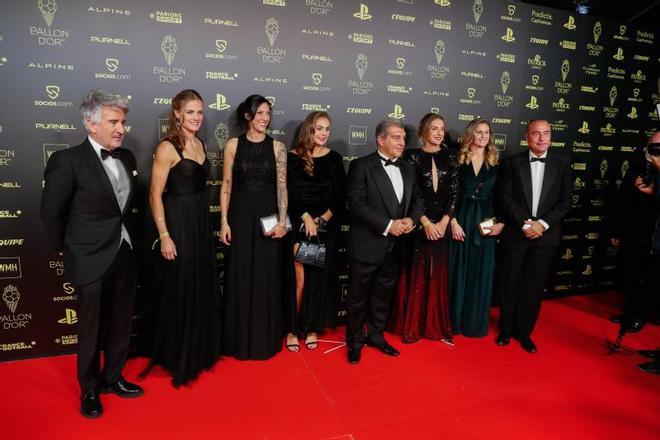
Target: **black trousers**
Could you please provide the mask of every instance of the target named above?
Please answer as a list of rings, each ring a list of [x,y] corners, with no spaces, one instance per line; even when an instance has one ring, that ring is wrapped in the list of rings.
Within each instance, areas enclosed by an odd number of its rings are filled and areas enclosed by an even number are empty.
[[[114,261],[106,273],[98,280],[89,284],[75,287],[78,293],[80,310],[78,316],[79,331],[78,342],[77,374],[82,394],[93,390],[101,379],[110,383],[118,380],[125,365],[129,347],[129,339],[134,309],[136,282],[136,262],[130,246],[124,241],[118,251]],[[104,352],[103,370],[100,370],[100,351]]]
[[[349,346],[358,348],[363,345],[367,337],[372,343],[381,344],[384,340],[383,333],[396,283],[398,278],[399,266],[399,254],[395,249],[386,254],[385,260],[377,264],[366,263],[351,259],[349,267],[349,290],[347,298],[347,318],[346,341]]]
[[[645,312],[644,307],[641,299],[643,295],[643,291],[645,284],[645,279],[648,275],[652,275],[652,271],[649,271],[650,263],[652,259],[649,253],[649,245],[643,246],[630,240],[630,243],[623,243],[621,251],[622,251],[624,299],[624,308],[623,312],[625,321],[630,321],[644,317]]]
[[[646,257],[648,263],[646,276],[644,280],[644,285],[640,295],[639,294],[640,316],[645,319],[657,318],[657,313],[659,312],[660,298],[660,255],[650,255]]]
[[[539,247],[532,241],[522,243],[517,249],[501,249],[501,256],[497,270],[500,281],[500,318],[499,325],[501,334],[521,338],[529,337],[533,330],[540,312],[544,289],[547,283],[557,251],[557,247]]]

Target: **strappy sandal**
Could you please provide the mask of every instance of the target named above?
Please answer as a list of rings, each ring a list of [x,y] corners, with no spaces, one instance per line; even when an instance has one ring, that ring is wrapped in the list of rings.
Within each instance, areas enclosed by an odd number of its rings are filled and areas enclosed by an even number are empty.
[[[318,339],[314,341],[307,341],[306,340],[305,345],[308,350],[313,350],[317,348],[318,346]]]
[[[300,350],[300,346],[298,338],[293,334],[288,334],[286,338],[286,347],[288,351],[293,352],[299,352]]]

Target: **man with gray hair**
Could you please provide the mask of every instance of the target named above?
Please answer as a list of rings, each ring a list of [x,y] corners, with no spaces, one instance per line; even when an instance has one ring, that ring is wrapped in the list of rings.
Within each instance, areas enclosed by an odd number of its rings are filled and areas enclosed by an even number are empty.
[[[348,244],[350,281],[347,299],[347,319],[346,338],[349,363],[356,364],[360,361],[362,348],[365,343],[390,356],[398,356],[399,352],[385,341],[383,333],[393,292],[398,278],[400,237],[412,232],[422,213],[423,203],[421,193],[416,183],[415,173],[411,164],[401,159],[405,146],[405,127],[399,120],[386,120],[379,123],[376,130],[377,151],[351,162],[347,179],[346,191],[351,221]]]
[[[125,380],[121,375],[126,362],[134,304],[136,280],[136,265],[132,250],[135,244],[137,174],[135,157],[130,151],[120,147],[124,137],[128,102],[125,97],[95,88],[86,95],[81,105],[81,112],[88,136],[79,146],[53,153],[47,164],[45,172],[45,184],[41,202],[41,218],[56,252],[64,257],[66,278],[75,286],[79,298],[77,375],[81,390],[81,415],[90,418],[99,417],[104,412],[98,394],[111,392],[123,397],[138,397],[144,393],[140,387]],[[104,352],[104,368],[100,368],[100,350]]]

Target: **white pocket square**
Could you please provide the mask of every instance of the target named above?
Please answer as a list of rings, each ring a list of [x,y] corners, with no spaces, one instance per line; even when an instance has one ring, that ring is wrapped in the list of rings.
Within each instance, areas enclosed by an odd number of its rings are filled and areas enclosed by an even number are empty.
[[[133,170],[132,172],[133,176],[137,176],[138,174],[136,170]]]

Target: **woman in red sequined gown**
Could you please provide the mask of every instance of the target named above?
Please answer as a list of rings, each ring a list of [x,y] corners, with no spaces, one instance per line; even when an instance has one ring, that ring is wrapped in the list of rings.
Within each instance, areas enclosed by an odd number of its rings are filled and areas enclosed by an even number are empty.
[[[411,235],[402,272],[399,279],[395,303],[391,314],[389,328],[396,334],[401,336],[404,343],[411,343],[423,338],[439,340],[453,346],[448,299],[448,263],[447,228],[454,211],[458,196],[458,167],[455,153],[451,151],[443,144],[445,130],[443,117],[430,112],[421,120],[418,132],[422,144],[422,148],[405,151],[403,158],[414,165],[417,183],[424,197],[424,214],[420,219],[419,229]]]

